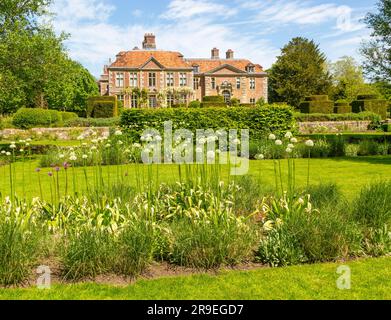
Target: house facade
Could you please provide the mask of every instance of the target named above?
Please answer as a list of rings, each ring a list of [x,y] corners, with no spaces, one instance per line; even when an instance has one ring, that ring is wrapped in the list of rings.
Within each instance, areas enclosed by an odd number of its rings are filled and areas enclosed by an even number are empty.
[[[105,66],[99,82],[100,91],[101,95],[116,95],[119,101],[122,101],[125,108],[147,107],[168,107],[178,104],[187,104],[195,99],[201,101],[204,96],[222,95],[228,104],[233,98],[238,99],[241,103],[252,104],[262,97],[267,102],[267,75],[259,64],[254,64],[246,59],[235,59],[233,50],[228,50],[224,59],[220,58],[218,48],[213,48],[209,59],[186,59],[180,52],[157,50],[155,36],[151,34],[145,34],[142,49],[136,48],[130,51],[124,51],[117,54],[115,61]]]

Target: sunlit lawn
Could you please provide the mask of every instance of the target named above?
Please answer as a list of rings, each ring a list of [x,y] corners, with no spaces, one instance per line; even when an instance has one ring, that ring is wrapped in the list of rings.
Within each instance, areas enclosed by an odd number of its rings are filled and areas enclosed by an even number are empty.
[[[33,287],[28,289],[0,289],[0,299],[140,299],[144,300],[163,299],[184,299],[188,300],[207,299],[237,299],[241,300],[252,299],[358,299],[391,299],[391,257],[386,258],[373,258],[349,262],[306,265],[278,268],[265,268],[249,271],[225,271],[215,275],[201,274],[189,276],[168,277],[150,280],[138,280],[135,284],[124,286],[99,285],[94,283],[55,285],[50,289],[41,290]],[[351,288],[343,290],[337,288],[336,281],[342,275],[336,273],[339,265],[349,265],[351,273]]]
[[[362,186],[374,180],[391,178],[391,157],[376,156],[376,157],[335,158],[325,159],[310,159],[310,183],[315,184],[327,182],[335,182],[348,199],[352,199],[359,191]],[[28,198],[40,195],[38,184],[38,175],[35,171],[38,161],[23,163],[18,161],[15,165],[16,179],[15,188],[19,197],[23,196],[23,192]],[[139,165],[131,164],[126,166],[107,166],[103,167],[103,174],[106,184],[110,176],[111,182],[122,181],[136,187],[136,173],[139,172],[140,180],[148,181],[147,165]],[[274,166],[272,160],[255,161],[250,161],[250,168],[249,173],[263,183],[271,187],[274,187]],[[153,181],[156,185],[163,182],[174,182],[179,180],[178,165],[162,165],[153,165]],[[296,168],[297,186],[304,188],[307,180],[307,159],[296,159]],[[4,196],[10,193],[9,166],[1,166],[0,171],[0,190]],[[50,177],[46,174],[54,169],[44,167],[40,173],[44,197],[50,199]],[[83,168],[79,167],[74,170],[76,178],[77,190],[81,193],[85,188],[85,178]],[[86,168],[88,181],[92,186],[94,178],[94,169]],[[73,171],[70,167],[68,171],[68,190],[72,193],[72,177]],[[60,187],[64,192],[65,184],[65,174],[62,168],[60,172]],[[223,171],[224,180],[228,180],[227,167]],[[286,160],[280,160],[284,169],[286,165]],[[231,180],[235,178],[231,176]]]

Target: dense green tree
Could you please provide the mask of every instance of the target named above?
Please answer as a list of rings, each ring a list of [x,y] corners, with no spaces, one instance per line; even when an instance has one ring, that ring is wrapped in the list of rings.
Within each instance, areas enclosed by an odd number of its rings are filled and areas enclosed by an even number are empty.
[[[331,83],[330,76],[327,70],[326,58],[319,48],[314,42],[304,38],[299,37],[291,40],[282,50],[281,55],[277,57],[277,61],[273,65],[269,71],[269,96],[271,102],[286,102],[291,105],[297,107],[305,96],[316,94],[326,94],[329,90]]]
[[[368,13],[364,20],[368,27],[372,29],[371,38],[369,41],[362,43],[361,52],[365,59],[364,68],[369,77],[377,81],[391,81],[391,0],[380,0],[377,4],[378,12],[376,13]]]
[[[331,99],[336,100],[344,99],[350,102],[356,99],[357,95],[361,94],[378,93],[378,89],[370,84],[366,83],[365,80],[362,67],[356,62],[354,58],[348,56],[344,56],[337,61],[329,64],[329,71],[331,75],[333,85],[329,91],[329,95]]]
[[[51,0],[4,0],[0,4],[0,113],[11,113],[22,107],[42,107],[76,111],[85,110],[87,96],[99,94],[95,80],[89,72],[79,64],[70,60],[62,43],[68,35],[62,34],[57,36],[50,26],[39,23],[38,17],[47,14],[47,7]]]

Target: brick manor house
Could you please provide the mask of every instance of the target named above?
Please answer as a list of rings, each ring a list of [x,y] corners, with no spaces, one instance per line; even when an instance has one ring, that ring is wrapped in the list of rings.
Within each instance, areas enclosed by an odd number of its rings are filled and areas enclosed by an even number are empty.
[[[125,108],[131,108],[140,106],[140,91],[144,91],[144,105],[149,107],[168,106],[178,103],[188,104],[190,101],[197,100],[201,101],[204,96],[222,95],[227,103],[233,98],[239,99],[240,103],[253,104],[262,97],[267,102],[267,75],[259,64],[255,64],[246,59],[235,59],[233,50],[227,50],[225,59],[221,59],[217,48],[212,49],[210,59],[199,58],[195,59],[187,59],[179,52],[157,50],[154,34],[145,34],[141,49],[136,47],[131,51],[123,51],[118,53],[114,62],[104,66],[104,71],[99,81],[100,95],[116,95],[118,99],[123,102]]]

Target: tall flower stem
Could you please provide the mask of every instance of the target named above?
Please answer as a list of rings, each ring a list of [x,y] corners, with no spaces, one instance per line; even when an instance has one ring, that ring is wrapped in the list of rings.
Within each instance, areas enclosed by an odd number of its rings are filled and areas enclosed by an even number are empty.
[[[309,189],[310,175],[310,161],[311,151],[312,150],[308,149],[308,158],[307,173],[307,190]]]

